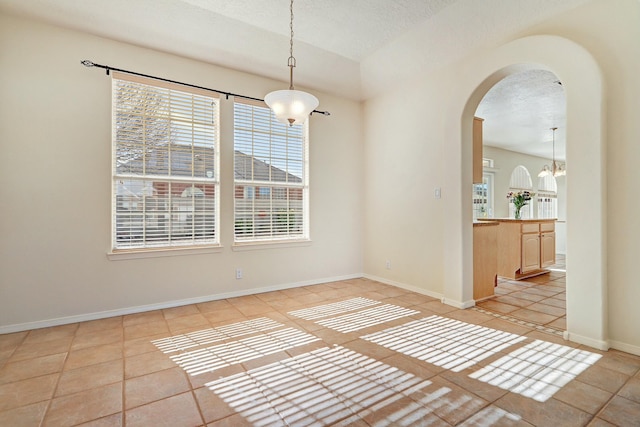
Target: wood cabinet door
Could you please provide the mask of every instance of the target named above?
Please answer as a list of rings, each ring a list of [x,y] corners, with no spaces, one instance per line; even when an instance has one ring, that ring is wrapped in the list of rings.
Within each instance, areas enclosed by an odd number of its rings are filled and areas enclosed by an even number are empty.
[[[547,267],[555,264],[555,232],[550,232],[548,233],[542,233],[541,236],[540,246],[541,256],[541,267]]]
[[[521,273],[525,273],[531,271],[540,269],[540,257],[541,253],[540,248],[540,234],[522,234]]]

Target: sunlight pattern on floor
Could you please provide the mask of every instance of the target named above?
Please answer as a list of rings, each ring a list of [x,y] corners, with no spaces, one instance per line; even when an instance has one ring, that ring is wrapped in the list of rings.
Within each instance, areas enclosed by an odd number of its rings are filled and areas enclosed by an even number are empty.
[[[361,297],[358,297],[339,302],[288,312],[288,314],[307,320],[313,320],[324,317],[336,315],[357,310],[366,307],[379,304],[381,302]]]
[[[255,333],[283,327],[284,325],[271,319],[264,317],[212,328],[188,333],[155,340],[151,342],[165,353],[169,353],[225,340]]]
[[[342,347],[336,345],[332,348],[326,347],[272,364],[205,384],[254,426],[260,427],[290,425],[348,425],[361,419],[369,420],[371,425],[413,425],[417,422],[427,425],[431,422],[443,424],[442,420],[433,414],[434,409],[444,404],[442,398],[452,391],[446,387],[435,387],[431,382]],[[408,397],[415,396],[416,401]]]
[[[432,316],[361,337],[363,339],[410,356],[456,372],[461,371],[495,354],[501,350],[526,339],[525,337],[434,315]]]
[[[594,353],[544,341],[537,340],[512,352],[469,376],[470,377],[541,402],[545,401],[578,375],[599,360],[601,355]]]
[[[171,359],[188,373],[193,376],[207,372],[211,372],[226,366],[237,364],[320,340],[316,337],[293,328],[286,328],[235,341],[229,342],[206,348],[171,356]]]
[[[317,321],[316,323],[343,333],[352,332],[372,326],[381,324],[386,322],[420,313],[419,311],[413,310],[390,304],[386,304],[365,310],[333,318]]]

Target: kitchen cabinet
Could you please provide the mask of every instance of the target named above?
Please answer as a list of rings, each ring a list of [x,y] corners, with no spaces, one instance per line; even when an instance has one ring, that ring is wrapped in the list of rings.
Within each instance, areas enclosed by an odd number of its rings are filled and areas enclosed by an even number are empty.
[[[473,183],[478,184],[483,182],[483,121],[485,120],[474,116],[473,125],[473,134],[472,138],[473,142]]]
[[[526,220],[504,219],[490,219],[499,223],[497,232],[498,276],[516,280],[537,275],[548,273],[547,267],[555,264],[555,219],[534,219]]]
[[[490,297],[494,295],[494,289],[497,283],[497,222],[486,221],[473,223],[473,297],[476,301]]]

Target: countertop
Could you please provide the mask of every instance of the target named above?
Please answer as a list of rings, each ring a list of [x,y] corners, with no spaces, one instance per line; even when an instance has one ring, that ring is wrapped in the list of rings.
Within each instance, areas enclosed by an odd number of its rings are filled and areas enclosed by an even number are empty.
[[[556,219],[523,219],[503,218],[478,218],[477,221],[480,222],[516,222],[525,223],[529,222],[533,223],[550,222],[555,222],[558,220]],[[474,221],[474,226],[476,223]]]
[[[486,226],[495,226],[499,225],[499,222],[492,219],[487,218],[480,221],[474,221],[473,223],[473,227]]]

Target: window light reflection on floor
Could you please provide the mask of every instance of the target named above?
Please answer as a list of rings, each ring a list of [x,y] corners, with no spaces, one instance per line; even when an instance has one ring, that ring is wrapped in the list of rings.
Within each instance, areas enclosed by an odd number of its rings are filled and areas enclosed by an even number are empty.
[[[426,318],[414,321],[361,337],[363,339],[383,346],[401,353],[456,372],[461,371],[494,354],[510,346],[525,340],[525,337],[513,334],[434,315]]]
[[[237,364],[320,340],[316,337],[293,328],[285,328],[250,337],[237,341],[226,342],[218,345],[171,356],[171,359],[175,362],[189,374],[194,376],[207,372],[211,372],[226,366]]]
[[[336,315],[357,310],[366,307],[379,304],[381,302],[361,297],[358,297],[338,302],[302,309],[289,312],[288,314],[307,320],[314,320],[324,317]]]
[[[421,313],[418,311],[389,304],[385,304],[360,311],[336,317],[317,321],[316,323],[340,332],[346,333],[355,331],[397,319]]]
[[[514,351],[474,373],[468,376],[472,378],[533,399],[540,402],[546,401],[565,385],[597,361],[602,356],[594,353],[544,341],[538,340]]]
[[[432,414],[434,406],[452,390],[445,387],[433,387],[433,383],[340,346],[330,348],[326,347],[272,364],[211,382],[205,385],[253,425],[258,427],[289,425],[347,425],[361,418],[374,419],[377,425],[411,425],[420,420],[426,421],[431,418],[436,422],[442,423],[441,419]],[[420,400],[406,399],[417,394]],[[397,405],[400,400],[407,401],[402,405]]]
[[[283,327],[284,325],[271,319],[263,317],[214,328],[210,328],[202,330],[151,341],[158,348],[165,353],[169,353],[208,344],[255,333]]]

